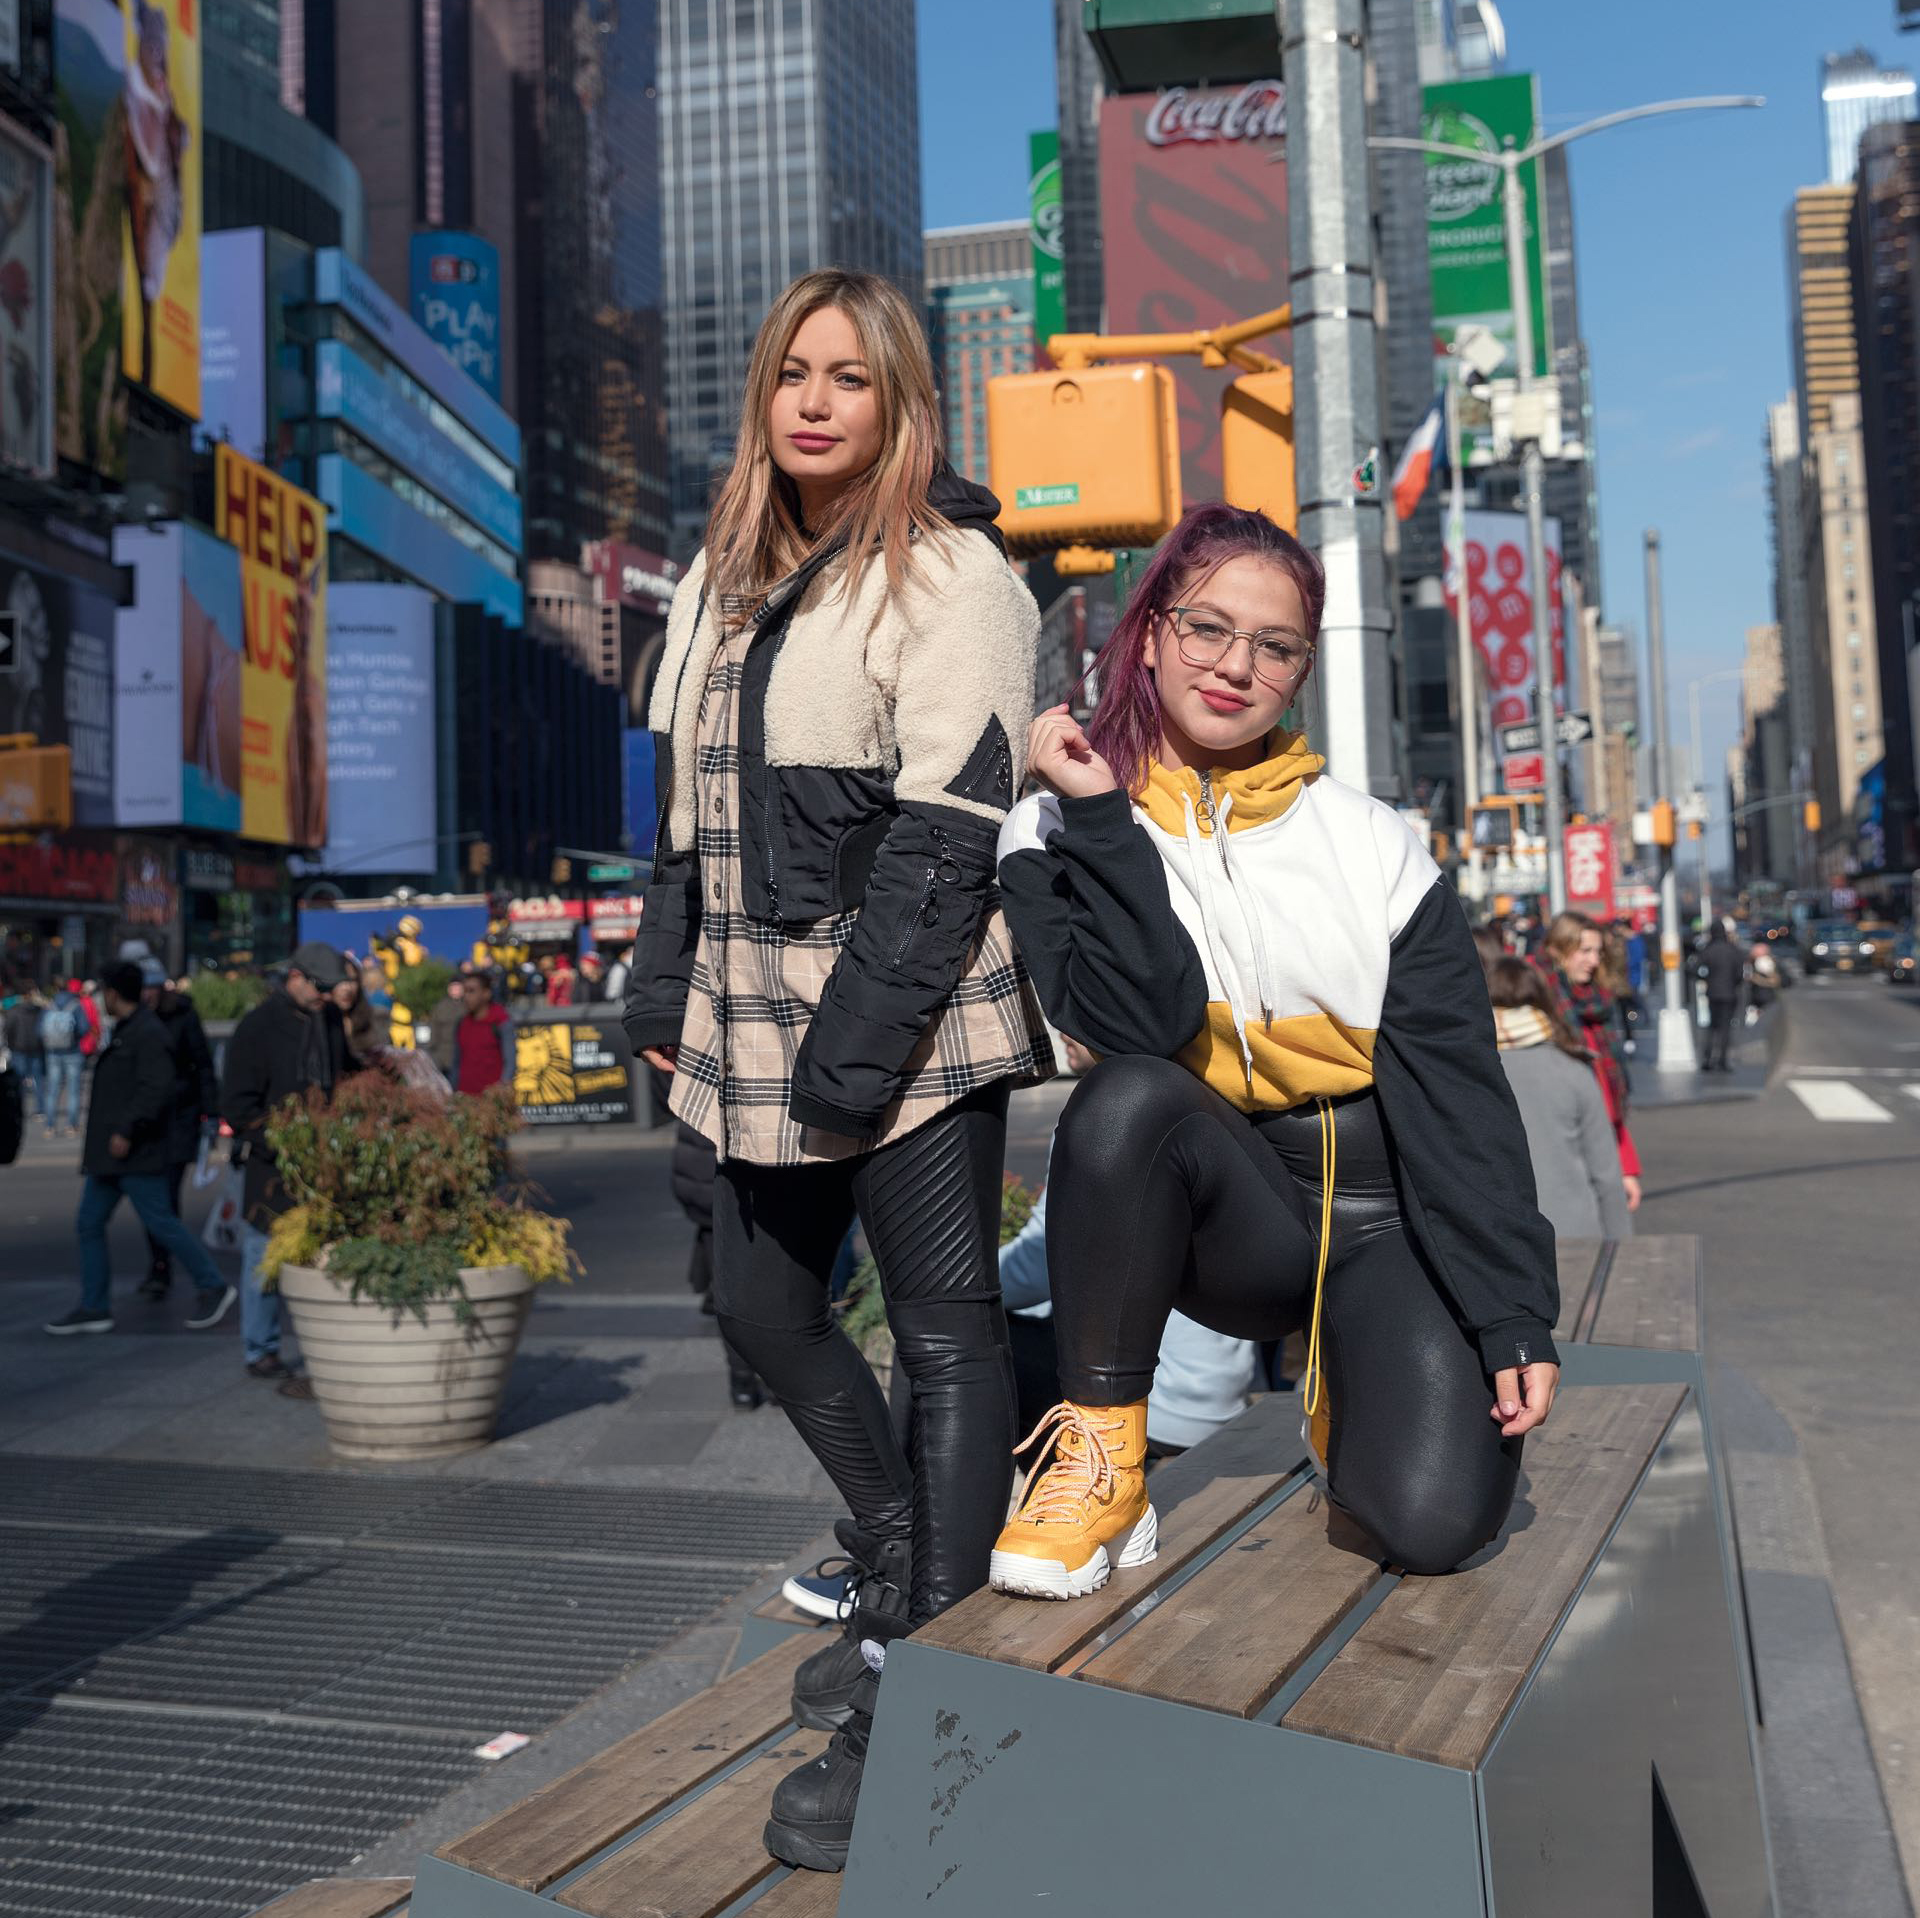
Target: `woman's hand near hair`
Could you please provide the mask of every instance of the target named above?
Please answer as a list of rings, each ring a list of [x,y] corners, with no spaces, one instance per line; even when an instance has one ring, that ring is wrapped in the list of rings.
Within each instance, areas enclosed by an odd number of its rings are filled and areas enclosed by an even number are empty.
[[[1043,711],[1030,727],[1027,756],[1029,774],[1035,781],[1062,798],[1092,797],[1118,790],[1119,783],[1108,764],[1096,751],[1065,703]]]
[[[1560,1368],[1556,1363],[1538,1362],[1517,1368],[1505,1368],[1496,1373],[1494,1380],[1496,1401],[1489,1414],[1499,1422],[1502,1437],[1516,1437],[1543,1424],[1548,1417],[1557,1387]]]

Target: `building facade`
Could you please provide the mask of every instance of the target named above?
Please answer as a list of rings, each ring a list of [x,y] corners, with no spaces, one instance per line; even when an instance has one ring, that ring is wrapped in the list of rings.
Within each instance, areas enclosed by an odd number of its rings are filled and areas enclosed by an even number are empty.
[[[1848,184],[1800,189],[1788,221],[1789,291],[1793,366],[1799,409],[1799,436],[1803,448],[1828,427],[1834,396],[1859,392],[1859,377],[1852,290],[1850,228],[1855,188]]]
[[[1029,224],[1023,221],[929,231],[925,240],[928,333],[941,402],[947,458],[967,478],[986,485],[989,475],[986,403],[987,383],[998,375],[1031,372],[1035,361],[1035,290]]]
[[[1794,792],[1808,796],[1815,791],[1814,764],[1821,703],[1816,696],[1816,651],[1804,564],[1806,493],[1797,398],[1791,395],[1770,407],[1765,448],[1772,559],[1774,623],[1779,626],[1786,683],[1788,740]],[[1796,865],[1795,878],[1801,882],[1812,877],[1804,858]],[[1803,834],[1795,846],[1805,850]]]
[[[1796,878],[1799,817],[1793,794],[1788,732],[1787,685],[1781,629],[1772,623],[1748,629],[1741,681],[1741,735],[1735,751],[1740,799],[1731,825],[1735,881],[1767,880],[1787,886]]]
[[[663,202],[664,308],[673,555],[684,559],[699,543],[714,474],[732,457],[745,371],[755,335],[774,297],[798,274],[830,264],[876,272],[894,281],[918,309],[923,293],[916,38],[912,0],[790,0],[753,8],[727,0],[660,0],[659,140]]]
[[[1826,149],[1826,180],[1833,185],[1850,184],[1857,175],[1861,138],[1871,125],[1910,120],[1916,112],[1916,84],[1911,72],[1897,69],[1880,70],[1872,53],[1863,47],[1825,56],[1822,80],[1823,129]]]
[[[1105,314],[1105,270],[1100,183],[1099,130],[1105,84],[1091,40],[1084,30],[1082,0],[1053,0],[1055,39],[1057,113],[1060,146],[1065,327],[1070,332],[1100,332]]]

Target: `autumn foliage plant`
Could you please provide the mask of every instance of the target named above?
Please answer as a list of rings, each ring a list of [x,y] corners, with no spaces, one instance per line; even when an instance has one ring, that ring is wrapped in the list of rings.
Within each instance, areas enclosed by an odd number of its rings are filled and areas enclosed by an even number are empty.
[[[272,1282],[283,1265],[320,1266],[354,1297],[425,1318],[427,1304],[447,1299],[463,1321],[469,1314],[461,1269],[518,1265],[535,1284],[571,1276],[566,1222],[536,1208],[532,1186],[512,1176],[505,1144],[520,1122],[504,1086],[475,1097],[445,1095],[401,1085],[380,1072],[365,1072],[343,1082],[330,1098],[316,1091],[288,1102],[268,1121],[267,1140],[295,1206],[276,1221],[269,1236],[263,1276]]]

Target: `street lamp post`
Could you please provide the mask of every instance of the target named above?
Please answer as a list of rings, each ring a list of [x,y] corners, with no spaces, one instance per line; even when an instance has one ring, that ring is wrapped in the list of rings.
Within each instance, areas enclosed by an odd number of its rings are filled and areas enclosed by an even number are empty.
[[[1622,123],[1685,111],[1759,107],[1765,104],[1760,96],[1710,96],[1649,104],[1612,113],[1520,148],[1510,144],[1498,153],[1406,136],[1375,136],[1369,144],[1381,148],[1403,149],[1500,168],[1510,297],[1514,317],[1518,388],[1523,396],[1537,390],[1531,300],[1526,269],[1523,169],[1551,150]],[[1535,704],[1543,764],[1544,825],[1547,841],[1549,904],[1556,913],[1565,906],[1563,805],[1560,781],[1561,762],[1554,703],[1551,633],[1552,609],[1548,602],[1544,513],[1544,456],[1540,442],[1541,417],[1533,406],[1523,406],[1517,423],[1523,440],[1522,479],[1528,522],[1534,622]]]
[[[1656,1036],[1656,1069],[1663,1072],[1690,1072],[1696,1069],[1696,1050],[1692,1023],[1682,1003],[1680,970],[1681,958],[1677,877],[1673,846],[1658,846],[1662,1001]],[[1665,800],[1672,790],[1659,533],[1651,528],[1644,534],[1648,671],[1653,727],[1654,779],[1657,800]]]

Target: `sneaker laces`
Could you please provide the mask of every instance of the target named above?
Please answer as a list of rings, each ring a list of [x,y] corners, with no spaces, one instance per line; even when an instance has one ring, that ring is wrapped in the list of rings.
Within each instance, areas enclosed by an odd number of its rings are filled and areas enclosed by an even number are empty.
[[[1100,1412],[1064,1400],[1050,1409],[1013,1453],[1017,1457],[1037,1445],[1041,1447],[1023,1481],[1018,1508],[1021,1521],[1042,1524],[1052,1521],[1074,1522],[1085,1499],[1108,1497],[1114,1483],[1114,1468],[1104,1433],[1124,1431],[1124,1420],[1110,1414],[1099,1424]],[[1044,1471],[1046,1475],[1029,1505],[1028,1498]]]
[[[837,1602],[842,1618],[854,1608],[862,1582],[875,1574],[854,1557],[842,1554],[829,1556],[817,1562],[805,1576],[826,1581],[837,1580],[843,1589]]]

